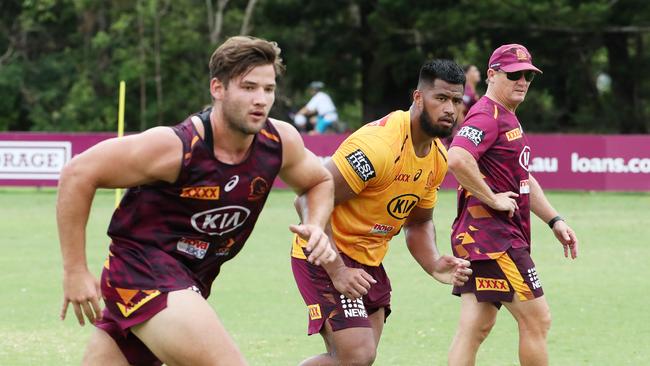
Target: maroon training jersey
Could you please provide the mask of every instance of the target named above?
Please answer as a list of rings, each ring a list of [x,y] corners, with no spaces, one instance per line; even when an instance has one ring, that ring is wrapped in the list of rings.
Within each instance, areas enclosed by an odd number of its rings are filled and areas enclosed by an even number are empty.
[[[461,147],[468,151],[476,160],[487,185],[496,193],[511,191],[519,194],[517,201],[519,208],[511,219],[507,212],[493,210],[460,186],[458,194],[458,212],[452,227],[452,250],[456,256],[476,260],[495,258],[510,247],[518,248],[530,246],[530,230],[529,179],[528,166],[530,155],[530,148],[519,121],[514,114],[485,96],[471,108],[462,126],[450,145]]]
[[[105,265],[106,286],[116,288],[122,299],[110,299],[126,303],[134,290],[150,293],[165,292],[192,287],[207,298],[213,281],[218,274],[222,264],[235,256],[240,251],[251,232],[282,164],[282,147],[278,132],[268,119],[262,130],[255,137],[246,160],[236,165],[225,164],[215,158],[213,150],[198,134],[189,116],[185,121],[173,128],[183,144],[182,166],[178,179],[175,183],[158,182],[129,189],[114,213],[107,233],[112,239],[108,261]],[[209,113],[205,112],[198,117],[209,118]]]

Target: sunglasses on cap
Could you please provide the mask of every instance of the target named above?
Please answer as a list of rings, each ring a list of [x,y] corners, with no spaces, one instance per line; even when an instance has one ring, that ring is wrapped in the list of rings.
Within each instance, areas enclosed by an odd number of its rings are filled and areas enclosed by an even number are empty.
[[[500,70],[498,71],[505,73],[508,80],[515,81],[521,80],[522,74],[527,82],[531,82],[535,77],[537,73],[531,70],[524,70],[513,72],[507,72]]]

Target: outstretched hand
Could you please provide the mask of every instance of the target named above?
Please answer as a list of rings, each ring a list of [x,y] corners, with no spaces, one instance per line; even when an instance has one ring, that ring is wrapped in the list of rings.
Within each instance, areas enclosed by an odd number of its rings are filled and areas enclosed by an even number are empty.
[[[469,278],[472,273],[470,266],[470,262],[466,260],[447,255],[444,255],[436,260],[434,269],[431,274],[434,278],[440,282],[457,286],[462,286]]]
[[[553,226],[553,233],[563,246],[564,250],[564,255],[567,259],[570,251],[572,260],[576,258],[578,254],[578,240],[574,231],[563,221],[561,220],[556,222]]]
[[[299,225],[290,225],[289,230],[298,235],[307,242],[306,250],[310,253],[307,259],[311,264],[320,265],[330,263],[336,259],[336,253],[330,243],[328,236],[324,233],[323,229],[316,225],[306,224],[301,224]]]
[[[64,291],[64,299],[60,315],[61,320],[65,319],[69,304],[72,303],[74,312],[80,325],[85,325],[84,314],[90,323],[94,323],[101,318],[101,311],[100,304],[101,292],[99,282],[88,270],[76,272],[68,272],[64,273],[63,287]]]

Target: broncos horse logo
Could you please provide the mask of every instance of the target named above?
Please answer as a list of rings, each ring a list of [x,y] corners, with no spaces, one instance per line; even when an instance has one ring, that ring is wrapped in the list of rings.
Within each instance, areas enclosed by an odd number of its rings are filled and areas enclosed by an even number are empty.
[[[269,184],[264,178],[260,177],[255,177],[250,184],[250,192],[248,196],[248,201],[256,201],[264,197],[269,190]]]

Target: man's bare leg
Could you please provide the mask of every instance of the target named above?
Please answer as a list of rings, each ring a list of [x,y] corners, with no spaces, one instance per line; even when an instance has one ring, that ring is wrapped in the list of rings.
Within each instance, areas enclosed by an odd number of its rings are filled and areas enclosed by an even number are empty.
[[[481,344],[488,335],[496,321],[496,317],[498,309],[491,303],[477,301],[476,296],[472,293],[463,293],[461,296],[461,307],[459,325],[448,354],[448,366],[473,366],[475,363],[476,355]]]
[[[350,328],[339,330],[334,332],[327,320],[321,332],[327,351],[326,353],[311,357],[303,361],[299,366],[333,366],[337,365],[356,366],[365,366],[373,364],[376,356],[376,352],[379,340],[383,329],[384,315],[384,308],[383,308],[369,316],[372,328]]]
[[[191,290],[181,290],[168,293],[167,307],[147,321],[131,328],[132,332],[161,360],[167,365],[171,366],[182,365],[193,365],[230,366],[247,365],[239,350],[221,323],[217,315],[207,301],[197,293]]]
[[[544,296],[526,301],[520,301],[516,295],[511,303],[503,303],[517,321],[519,330],[519,357],[521,366],[544,366],[548,365],[548,355],[546,338],[551,324],[551,316],[549,307]]]
[[[86,347],[85,353],[82,361],[82,365],[87,366],[112,365],[119,366],[129,366],[129,363],[113,338],[103,330],[95,327],[95,330],[90,339]]]

